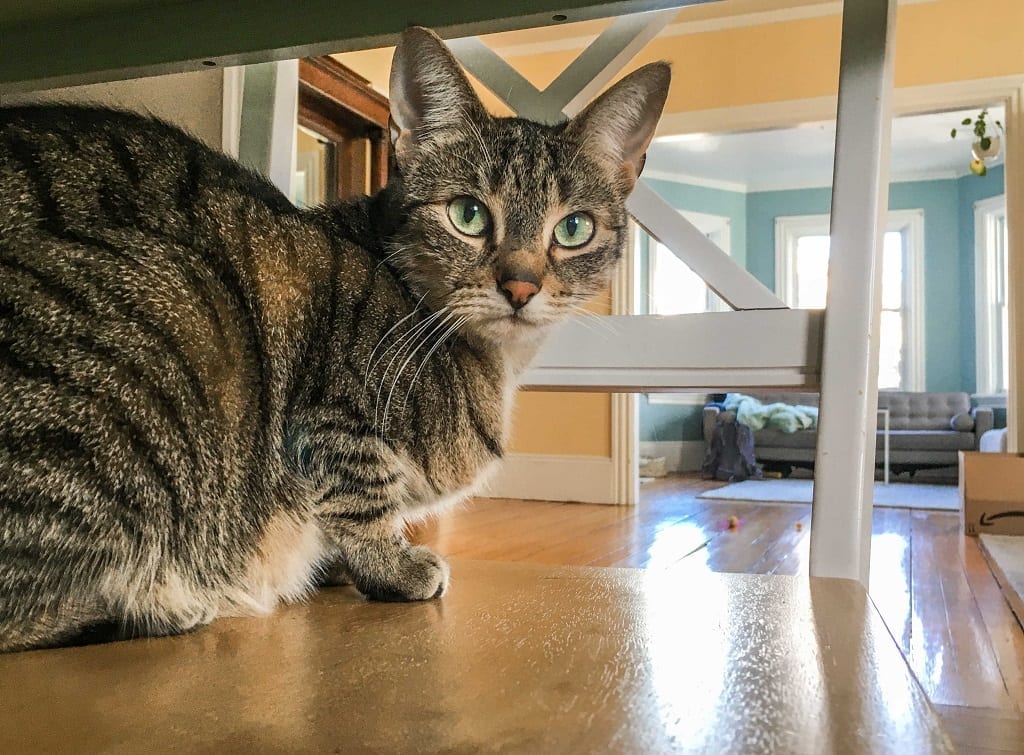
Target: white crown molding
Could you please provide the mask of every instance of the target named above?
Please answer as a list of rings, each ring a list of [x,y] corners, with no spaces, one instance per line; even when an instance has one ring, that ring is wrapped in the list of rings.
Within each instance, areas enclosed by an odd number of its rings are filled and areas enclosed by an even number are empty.
[[[955,170],[935,170],[933,171],[923,171],[903,173],[891,179],[890,183],[902,183],[923,182],[945,180],[955,180],[970,172],[969,170],[962,173]]]
[[[831,177],[816,179],[810,179],[803,181],[787,181],[749,185],[748,193],[759,193],[813,189],[830,189],[832,185]],[[904,174],[891,178],[889,185],[947,180],[955,180],[969,173],[969,171],[962,174],[955,171],[920,171],[922,172]]]
[[[748,186],[743,183],[708,178],[666,171],[645,168],[642,172],[642,177],[646,179],[652,179],[689,185],[738,193],[748,193]]]
[[[802,124],[835,119],[837,104],[837,96],[820,97],[678,112],[664,114],[659,122],[655,136],[664,136],[703,133],[735,133],[792,127]]]
[[[831,178],[810,179],[803,181],[791,181],[751,184],[714,179],[662,170],[649,170],[645,169],[642,174],[644,178],[670,182],[697,187],[714,189],[744,194],[813,189],[831,189]],[[923,171],[918,173],[902,174],[892,179],[889,184],[913,183],[946,180],[955,180],[971,174],[968,170],[963,172],[951,171]]]

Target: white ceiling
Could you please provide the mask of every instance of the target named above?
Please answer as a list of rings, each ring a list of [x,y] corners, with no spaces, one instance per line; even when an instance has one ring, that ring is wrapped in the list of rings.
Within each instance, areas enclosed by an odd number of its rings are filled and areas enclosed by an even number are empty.
[[[701,183],[748,191],[825,186],[831,185],[835,136],[835,121],[805,124],[795,128],[732,134],[700,134],[660,138],[650,146],[644,176],[683,180],[689,178]],[[972,136],[969,130],[952,140],[949,129],[960,126],[962,119],[977,115],[977,109],[903,117],[894,119],[892,133],[891,181],[949,178],[968,174]],[[1004,108],[990,107],[990,119],[1004,120]],[[988,165],[999,164],[1000,158]]]

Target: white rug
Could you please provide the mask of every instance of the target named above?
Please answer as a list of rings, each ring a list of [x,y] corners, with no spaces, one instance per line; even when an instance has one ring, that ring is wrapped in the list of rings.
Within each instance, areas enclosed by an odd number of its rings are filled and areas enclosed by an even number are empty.
[[[874,488],[874,505],[881,507],[928,509],[959,511],[960,507],[959,491],[957,486],[893,482],[887,485],[876,481]],[[781,480],[749,480],[732,484],[700,494],[697,498],[761,502],[777,502],[810,503],[812,499],[813,480],[803,480],[785,479]]]

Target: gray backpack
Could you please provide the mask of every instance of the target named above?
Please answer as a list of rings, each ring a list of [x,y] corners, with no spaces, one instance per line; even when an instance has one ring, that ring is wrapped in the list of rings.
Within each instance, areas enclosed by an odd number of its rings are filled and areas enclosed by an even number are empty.
[[[736,482],[752,478],[762,479],[762,470],[755,457],[753,431],[747,426],[736,421],[735,413],[722,411],[718,414],[712,434],[711,442],[706,451],[702,472],[704,478]]]

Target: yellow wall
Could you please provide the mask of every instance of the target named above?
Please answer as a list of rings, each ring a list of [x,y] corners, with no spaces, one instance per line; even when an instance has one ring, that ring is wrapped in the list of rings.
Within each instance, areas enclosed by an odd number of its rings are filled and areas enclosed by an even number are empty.
[[[655,39],[631,63],[627,71],[659,59],[673,62],[673,80],[666,112],[671,113],[835,95],[838,85],[841,18],[838,15]],[[1019,0],[939,0],[929,3],[901,6],[898,11],[895,66],[896,86],[905,87],[1024,73],[1024,3]],[[559,51],[509,61],[534,84],[546,84],[574,58],[578,51]],[[979,21],[981,7],[989,21]]]
[[[840,37],[840,16],[827,16],[657,38],[628,66],[627,71],[653,60],[670,60],[673,65],[673,82],[666,113],[782,101],[836,94]],[[1024,1],[1014,0],[937,0],[899,6],[896,45],[896,85],[902,87],[1024,73]],[[509,59],[511,63],[533,84],[544,87],[580,52],[576,49]],[[392,48],[384,48],[335,56],[386,92]],[[556,29],[573,38],[589,39],[605,24],[590,22],[551,28],[535,32],[511,32],[485,38],[497,47],[551,39]],[[682,9],[675,22],[703,21],[712,16],[734,15],[739,8],[758,11],[781,4],[752,0],[731,0]],[[786,6],[813,6],[820,3],[792,0]],[[489,104],[498,102],[490,93],[483,93]]]
[[[670,60],[673,65],[673,81],[665,113],[752,105],[833,95],[837,94],[841,22],[839,14],[814,17],[656,38],[629,66],[627,71],[654,60]],[[1024,0],[937,0],[899,7],[897,23],[895,74],[898,88],[1024,73]],[[520,394],[512,451],[531,453],[610,455],[610,397],[598,394]],[[761,13],[781,7],[822,5],[822,0],[732,0],[682,9],[674,22],[699,22],[743,12]],[[535,85],[543,88],[577,56],[578,49],[509,58],[510,63]],[[392,49],[342,54],[338,58],[385,91]],[[547,41],[557,34],[556,28],[533,32],[515,32],[492,36],[488,41],[497,48]],[[590,22],[559,27],[561,34],[586,41],[600,31],[607,22]],[[490,92],[480,91],[486,105],[500,115],[508,112]]]

